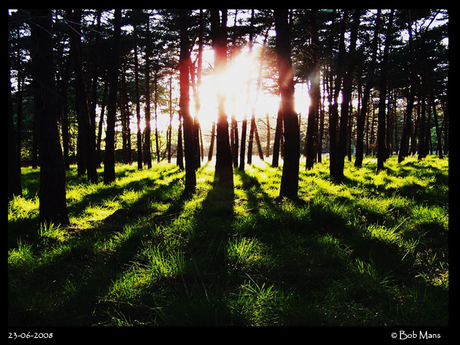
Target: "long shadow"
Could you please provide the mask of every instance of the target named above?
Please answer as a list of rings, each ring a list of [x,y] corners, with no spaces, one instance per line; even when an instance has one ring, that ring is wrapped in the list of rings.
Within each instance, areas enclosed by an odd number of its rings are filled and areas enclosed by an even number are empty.
[[[66,292],[67,298],[58,297],[53,302],[54,306],[48,306],[43,310],[32,310],[21,308],[20,295],[16,296],[14,291],[10,295],[9,324],[26,326],[93,325],[98,321],[93,315],[97,307],[100,296],[104,296],[111,285],[127,268],[137,253],[137,249],[145,236],[150,234],[152,222],[157,224],[177,216],[181,211],[190,195],[181,194],[167,201],[170,205],[168,209],[161,214],[152,214],[153,210],[148,208],[148,203],[143,198],[156,198],[160,200],[167,190],[178,183],[179,177],[168,184],[161,185],[157,188],[147,188],[152,185],[148,178],[130,183],[123,188],[131,188],[145,191],[143,197],[121,212],[109,216],[95,228],[87,229],[72,234],[67,243],[67,250],[54,256],[47,264],[43,264],[26,274],[14,270],[10,273],[14,279],[24,280],[23,284],[27,286],[25,292],[33,285],[37,288],[59,296],[68,279],[76,288],[72,293]],[[145,224],[133,227],[129,236],[114,251],[99,251],[94,248],[101,248],[101,243],[111,243],[115,237],[126,230],[125,226],[130,223],[136,224],[140,216],[145,218]],[[90,200],[102,200],[109,195],[117,195],[121,188],[112,188],[109,194],[105,193],[103,197],[99,198],[95,195],[91,195]],[[87,199],[85,203],[91,202]]]
[[[347,219],[318,203],[312,201],[307,207],[309,215],[305,220],[303,225],[291,226],[289,231],[294,241],[303,241],[306,251],[301,253],[297,249],[291,253],[286,251],[290,244],[286,239],[290,236],[281,235],[283,231],[276,228],[278,224],[274,221],[271,229],[267,231],[257,227],[253,234],[282,256],[283,265],[273,267],[273,271],[268,273],[265,277],[273,279],[269,282],[281,290],[289,284],[291,292],[298,295],[301,300],[308,305],[308,295],[315,291],[327,289],[332,282],[349,279],[357,273],[350,270],[350,263],[358,259],[374,268],[380,277],[390,276],[391,283],[401,286],[407,285],[422,292],[430,290],[433,296],[437,296],[444,301],[447,292],[438,287],[429,286],[420,281],[413,278],[417,273],[408,260],[404,260],[404,254],[396,243],[389,242],[374,238],[370,238],[350,224]],[[390,317],[391,309],[398,305],[390,291],[375,286],[375,290],[369,292],[367,287],[356,286],[353,291],[347,292],[348,302],[368,305],[369,301],[374,301],[376,310],[386,317]],[[245,191],[251,208],[257,207],[258,196],[256,191],[260,188],[260,183],[256,178],[245,173],[240,173]],[[337,320],[331,319],[320,313],[310,310],[309,320],[307,321],[310,325],[319,324],[331,325],[336,324]],[[325,246],[323,252],[317,242],[326,235],[338,240],[341,249]],[[311,282],[303,287],[297,282],[306,279]],[[343,256],[342,250],[348,251],[350,258]],[[279,212],[283,212],[281,208],[277,208],[277,204],[271,204]],[[369,278],[363,273],[363,281]],[[349,204],[350,210],[354,209],[353,205]]]
[[[168,302],[163,307],[163,322],[167,325],[200,325],[205,326],[228,325],[238,323],[231,314],[229,307],[225,303],[225,295],[229,279],[226,253],[228,240],[233,235],[232,226],[234,218],[234,193],[233,184],[220,184],[216,178],[210,186],[198,212],[189,221],[194,224],[192,232],[183,249],[186,265],[175,281],[167,281],[168,295]]]

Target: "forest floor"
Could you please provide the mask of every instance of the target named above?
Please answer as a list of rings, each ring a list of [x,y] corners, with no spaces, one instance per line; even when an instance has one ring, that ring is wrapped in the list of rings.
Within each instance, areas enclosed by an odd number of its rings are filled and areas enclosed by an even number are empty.
[[[281,325],[334,326],[448,326],[449,261],[448,256],[449,211],[448,157],[442,160],[430,155],[420,162],[412,156],[399,165],[395,156],[385,162],[386,170],[376,174],[376,158],[366,158],[361,170],[346,162],[344,184],[336,185],[330,181],[328,160],[305,172],[305,163],[301,163],[298,201],[277,198],[283,168],[274,168],[262,161],[247,167],[245,172],[234,171],[234,189],[218,187],[214,182],[214,165],[206,164],[197,171],[197,192],[191,196],[184,195],[184,173],[173,164],[154,164],[152,169],[138,171],[135,165],[116,165],[117,181],[111,185],[87,183],[84,177],[78,177],[74,166],[67,174],[67,200],[71,227],[38,226],[38,202],[39,170],[22,168],[23,196],[8,202],[8,249],[9,325],[35,326],[226,325],[259,326]],[[103,170],[98,169],[101,182]]]

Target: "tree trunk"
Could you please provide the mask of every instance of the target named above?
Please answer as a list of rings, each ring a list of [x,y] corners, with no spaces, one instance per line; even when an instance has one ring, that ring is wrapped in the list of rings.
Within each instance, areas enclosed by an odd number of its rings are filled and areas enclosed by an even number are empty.
[[[151,118],[150,105],[150,51],[150,15],[147,18],[147,38],[145,58],[146,62],[145,65],[145,96],[146,100],[145,107],[145,123],[144,140],[143,155],[144,163],[149,169],[152,167],[151,148],[151,126],[150,122]]]
[[[337,183],[341,183],[343,179],[344,159],[346,154],[347,132],[349,111],[349,107],[351,96],[354,65],[354,61],[356,46],[357,34],[360,21],[361,10],[355,10],[353,18],[353,22],[351,36],[351,43],[348,61],[348,66],[344,80],[342,95],[342,99],[340,123],[340,130],[337,151],[338,156],[335,168],[331,173],[332,179]]]
[[[281,138],[283,131],[283,115],[281,109],[281,103],[279,111],[278,109],[275,133],[273,151],[272,162],[272,166],[274,167],[278,167],[279,165],[279,156],[280,152]]]
[[[409,138],[411,136],[412,122],[412,114],[415,97],[416,78],[417,80],[415,69],[415,60],[413,43],[412,34],[412,24],[411,13],[409,9],[408,11],[409,20],[408,24],[409,42],[409,47],[411,60],[410,65],[411,65],[410,80],[410,93],[407,105],[403,129],[401,137],[399,154],[398,157],[398,162],[401,163],[408,154]]]
[[[364,143],[364,127],[367,113],[371,87],[375,69],[377,53],[378,39],[378,35],[380,28],[380,16],[381,10],[379,8],[377,12],[376,22],[374,30],[374,34],[372,44],[372,59],[366,80],[366,84],[363,97],[361,110],[358,118],[357,127],[357,136],[356,153],[354,166],[360,168],[362,164],[364,149],[363,147]]]
[[[53,52],[51,30],[51,10],[32,10],[32,19],[31,31],[32,43],[31,51],[34,88],[38,91],[35,98],[37,123],[38,144],[40,155],[39,218],[40,222],[68,225],[69,221],[66,203],[66,189],[65,172],[57,124],[57,113],[56,91],[53,61]]]
[[[106,139],[104,167],[104,183],[109,184],[115,181],[115,134],[116,112],[117,99],[118,75],[119,50],[121,30],[120,26],[121,24],[121,9],[115,9],[114,34],[114,42],[112,47],[110,68],[109,73],[109,92],[108,103]]]
[[[168,128],[167,148],[168,152],[168,163],[171,163],[171,152],[172,132],[172,128],[173,114],[172,95],[172,74],[170,75],[169,86],[169,108],[170,120]]]
[[[211,138],[209,150],[208,155],[208,162],[212,160],[213,152],[214,148],[215,136],[215,122],[213,122],[212,125],[211,134]]]
[[[215,174],[219,179],[219,184],[225,184],[229,183],[233,186],[233,179],[232,158],[229,140],[228,121],[225,111],[225,95],[222,90],[217,90],[218,111],[217,134],[217,150]],[[215,58],[215,64],[214,62],[216,76],[223,73],[226,67],[226,43],[227,33],[226,29],[227,15],[227,10],[223,9],[222,12],[222,20],[220,17],[219,10],[211,10],[211,33]]]
[[[95,137],[94,125],[90,116],[89,109],[85,87],[85,83],[83,75],[81,55],[81,39],[78,32],[82,29],[78,26],[81,20],[81,10],[73,9],[67,9],[66,14],[68,21],[71,51],[75,74],[76,101],[76,105],[78,124],[78,130],[83,132],[81,145],[84,152],[84,159],[88,180],[93,183],[97,183],[98,179],[96,168]]]
[[[330,113],[329,120],[330,146],[330,175],[335,180],[340,173],[336,173],[340,168],[339,161],[338,146],[338,137],[337,133],[338,123],[338,97],[341,89],[343,65],[344,61],[345,47],[344,41],[345,39],[346,23],[348,19],[348,10],[345,10],[341,24],[341,30],[338,56],[336,64],[336,71],[335,88],[333,98],[333,104],[330,105],[329,112]]]
[[[180,170],[184,169],[183,141],[182,128],[182,118],[183,118],[181,113],[179,110],[179,118],[178,137],[178,146],[177,150],[176,163]]]
[[[311,102],[309,109],[306,138],[306,169],[310,170],[313,166],[317,151],[316,144],[318,132],[318,118],[320,103],[320,99],[321,95],[320,90],[320,65],[319,46],[316,14],[318,10],[314,9],[311,13],[311,26],[312,45],[313,49],[312,54],[313,63],[311,77],[311,87],[309,91]]]
[[[138,50],[137,43],[137,27],[136,16],[134,13],[134,28],[133,35],[134,61],[135,83],[135,95],[136,109],[137,131],[137,166],[138,170],[142,170],[142,136],[141,127],[140,104],[139,78]]]
[[[283,10],[275,9],[276,43],[277,60],[279,77],[278,83],[281,96],[281,103],[280,110],[284,123],[285,149],[285,153],[280,191],[280,197],[286,197],[292,199],[297,199],[298,187],[300,149],[300,135],[297,115],[294,109],[294,85],[291,58],[290,39],[290,30],[288,22],[288,10]]]
[[[196,185],[195,163],[194,154],[195,148],[193,130],[193,121],[190,113],[189,106],[190,97],[189,95],[190,81],[189,76],[190,62],[189,39],[187,29],[188,31],[188,24],[189,10],[180,10],[180,60],[179,64],[180,72],[180,111],[184,120],[184,133],[185,155],[185,193],[194,193]]]
[[[386,39],[380,77],[381,78],[380,85],[380,96],[379,107],[378,120],[377,143],[377,172],[378,172],[384,169],[384,162],[387,157],[387,152],[385,140],[386,131],[385,120],[386,114],[385,116],[387,93],[387,81],[388,59],[389,48],[391,44],[392,28],[393,15],[394,11],[391,10],[389,21],[386,34]]]

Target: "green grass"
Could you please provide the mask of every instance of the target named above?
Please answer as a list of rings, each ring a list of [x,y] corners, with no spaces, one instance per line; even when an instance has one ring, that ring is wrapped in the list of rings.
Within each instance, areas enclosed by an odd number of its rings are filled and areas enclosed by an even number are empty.
[[[344,184],[336,185],[330,180],[328,163],[318,164],[309,172],[301,162],[298,200],[277,199],[282,170],[261,162],[247,167],[245,172],[234,171],[234,190],[217,186],[213,180],[214,166],[205,165],[197,171],[197,192],[192,195],[183,195],[185,173],[172,164],[155,164],[152,169],[139,171],[133,166],[116,166],[117,180],[113,185],[89,184],[72,169],[67,175],[67,198],[71,227],[59,227],[52,224],[38,225],[38,170],[22,168],[24,195],[8,202],[9,325],[86,325],[109,326],[217,325],[268,326],[274,325],[427,326],[448,324],[449,263],[447,242],[449,229],[448,193],[448,160],[429,156],[421,162],[412,157],[399,164],[394,156],[386,162],[386,170],[375,175],[376,159],[366,158],[360,170],[346,162]]]

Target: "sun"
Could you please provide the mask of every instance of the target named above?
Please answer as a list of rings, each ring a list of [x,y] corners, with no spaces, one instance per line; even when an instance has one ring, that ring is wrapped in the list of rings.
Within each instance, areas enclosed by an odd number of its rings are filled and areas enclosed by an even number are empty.
[[[265,119],[267,115],[276,118],[279,108],[280,96],[265,91],[257,85],[261,66],[260,58],[262,47],[257,46],[250,52],[248,47],[244,48],[235,56],[228,59],[227,66],[225,70],[218,75],[211,73],[203,75],[200,91],[200,109],[198,115],[198,120],[202,128],[207,130],[211,128],[213,123],[216,123],[218,111],[217,106],[217,90],[225,95],[225,109],[229,122],[233,116],[240,124],[245,118],[249,120],[254,112],[256,118],[260,118]],[[310,103],[309,90],[306,84],[302,83],[297,83],[295,93],[295,106],[297,113],[301,113],[303,118],[307,119]],[[206,55],[204,54],[204,64],[208,64],[212,66],[214,61],[214,55],[212,50],[208,50]],[[192,96],[190,108],[193,117],[195,117],[195,110],[194,99]]]
[[[234,115],[238,122],[243,120],[245,116],[249,116],[250,110],[256,98],[256,86],[258,66],[254,53],[250,53],[248,49],[242,51],[228,62],[227,69],[218,75],[211,74],[203,78],[200,91],[201,98],[200,102],[201,104],[198,119],[201,125],[207,127],[217,120],[217,90],[225,95],[225,110],[229,119]],[[193,103],[190,109],[194,109]]]

